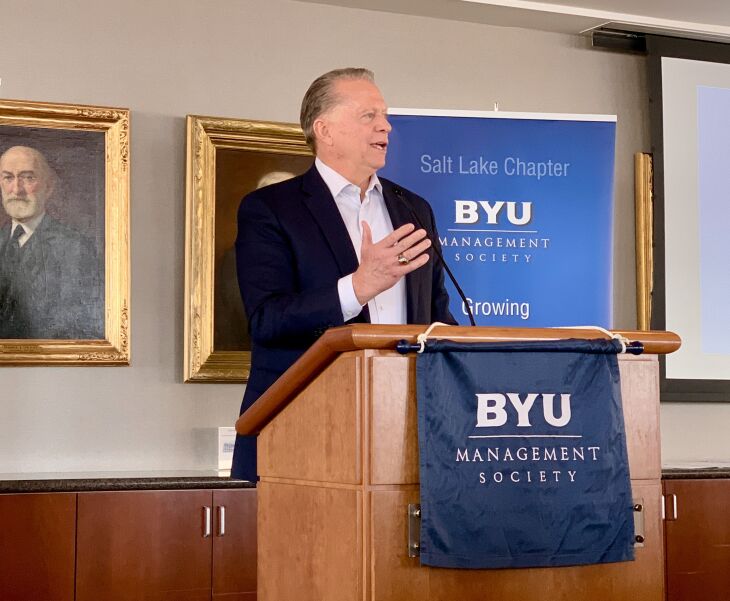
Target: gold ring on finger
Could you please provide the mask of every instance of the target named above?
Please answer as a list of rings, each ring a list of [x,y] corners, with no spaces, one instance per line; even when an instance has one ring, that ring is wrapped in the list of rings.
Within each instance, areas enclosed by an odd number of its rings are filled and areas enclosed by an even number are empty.
[[[411,260],[402,253],[397,256],[398,263],[401,265],[405,265],[409,263]]]

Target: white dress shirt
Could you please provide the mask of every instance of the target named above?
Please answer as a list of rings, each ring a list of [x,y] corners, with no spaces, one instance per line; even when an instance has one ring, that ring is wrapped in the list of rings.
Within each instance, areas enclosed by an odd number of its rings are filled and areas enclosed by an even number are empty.
[[[25,233],[18,238],[19,247],[23,247],[29,240],[39,225],[45,214],[44,212],[24,223],[21,223],[12,218],[11,226],[10,239],[15,231],[16,227],[21,227]]]
[[[349,181],[317,158],[315,162],[315,166],[331,193],[346,227],[359,261],[362,241],[362,221],[366,221],[371,229],[373,242],[376,243],[394,231],[385,203],[380,182],[375,173],[371,178],[362,202],[360,198],[361,189]],[[407,319],[405,278],[401,278],[395,285],[381,293],[368,302],[371,323],[388,324],[405,324]],[[351,273],[338,281],[338,292],[344,321],[348,321],[358,315],[362,310],[354,291]]]

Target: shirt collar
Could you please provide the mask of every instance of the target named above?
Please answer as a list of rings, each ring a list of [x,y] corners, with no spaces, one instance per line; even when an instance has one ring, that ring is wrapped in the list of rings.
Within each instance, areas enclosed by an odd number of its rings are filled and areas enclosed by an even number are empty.
[[[315,166],[331,193],[333,198],[337,198],[338,195],[350,185],[359,192],[359,188],[339,173],[327,165],[318,157],[315,160]],[[368,187],[365,192],[366,196],[371,191],[375,189],[382,194],[382,186],[375,172],[370,179]]]
[[[28,237],[32,236],[35,231],[38,227],[45,215],[45,212],[42,213],[23,223],[19,222],[12,218],[11,227],[11,237],[17,226],[22,227]]]

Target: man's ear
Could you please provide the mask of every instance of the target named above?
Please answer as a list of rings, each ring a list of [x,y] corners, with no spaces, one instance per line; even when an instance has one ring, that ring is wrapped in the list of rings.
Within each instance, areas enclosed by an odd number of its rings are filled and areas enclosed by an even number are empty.
[[[326,119],[320,117],[313,122],[313,131],[317,145],[320,146],[332,146],[332,139],[330,125]]]

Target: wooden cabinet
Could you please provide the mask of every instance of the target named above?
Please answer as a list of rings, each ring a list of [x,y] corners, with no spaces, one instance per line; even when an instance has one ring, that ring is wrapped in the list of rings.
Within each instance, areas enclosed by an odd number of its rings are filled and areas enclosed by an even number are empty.
[[[76,495],[72,493],[37,494],[22,494],[0,495],[0,598],[4,601],[72,601],[74,597],[74,574],[75,558],[74,554],[76,519]]]
[[[666,516],[665,525],[667,601],[717,601],[730,598],[730,518],[727,511],[730,506],[730,479],[673,479],[664,481]],[[676,515],[674,509],[676,500]]]
[[[211,492],[204,490],[187,491],[137,491],[80,493],[78,497],[77,580],[77,601],[124,601],[131,599],[200,601],[210,599],[211,581],[211,547],[210,522],[207,535],[204,531],[206,507],[209,517],[211,510]]]
[[[0,494],[0,601],[125,601],[136,599],[148,601],[256,601],[256,489],[228,489],[116,491],[103,492]]]
[[[225,595],[226,601],[255,600],[256,582],[256,490],[188,490],[79,493],[78,498],[78,520],[76,600],[80,601],[144,599],[150,601],[187,601],[210,600],[212,595]]]
[[[215,512],[215,525],[213,543],[213,601],[252,601],[256,599],[257,555],[257,541],[256,537],[257,519],[256,489],[244,490],[214,490],[213,495],[213,504]]]

